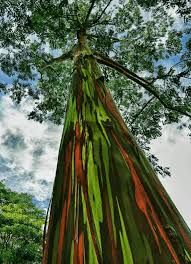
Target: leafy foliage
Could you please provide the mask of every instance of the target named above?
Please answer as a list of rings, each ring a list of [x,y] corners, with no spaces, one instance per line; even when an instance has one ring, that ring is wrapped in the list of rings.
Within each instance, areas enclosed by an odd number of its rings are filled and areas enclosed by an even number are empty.
[[[42,226],[44,222],[44,212],[38,209],[33,205],[32,201],[32,197],[26,194],[19,194],[8,189],[0,182],[0,263],[41,263],[42,245]]]
[[[162,0],[163,4],[168,8],[170,7],[172,8],[176,8],[176,12],[182,16],[187,22],[190,18],[191,20],[191,6],[190,1],[184,0]],[[149,8],[150,7],[157,4],[160,1],[154,0],[149,0],[143,1],[139,0],[139,3],[144,5],[145,6]]]
[[[29,114],[29,118],[42,122],[48,119],[58,124],[63,123],[67,98],[70,93],[69,89],[72,70],[72,65],[70,61],[65,62],[61,60],[50,65],[50,61],[68,51],[72,50],[77,41],[77,31],[82,28],[86,30],[88,40],[90,48],[112,58],[152,83],[154,91],[169,104],[187,113],[191,113],[190,86],[191,71],[190,56],[190,22],[186,20],[183,29],[176,29],[173,16],[166,7],[176,5],[179,13],[185,15],[189,18],[187,1],[145,1],[120,0],[116,3],[104,0],[90,1],[85,0],[75,1],[42,1],[22,0],[16,1],[12,0],[8,2],[4,0],[1,4],[0,14],[1,18],[0,28],[1,32],[0,41],[2,49],[2,54],[0,59],[1,70],[11,78],[13,85],[2,83],[0,87],[3,93],[9,93],[12,98],[19,103],[26,95],[34,98],[36,106],[34,110]],[[179,123],[178,127],[191,127],[189,118],[184,119],[182,114],[166,108],[161,104],[157,98],[151,100],[153,95],[139,85],[132,82],[117,73],[112,69],[102,66],[110,89],[128,125],[144,149],[149,150],[148,146],[151,140],[161,135],[161,129],[164,124]]]

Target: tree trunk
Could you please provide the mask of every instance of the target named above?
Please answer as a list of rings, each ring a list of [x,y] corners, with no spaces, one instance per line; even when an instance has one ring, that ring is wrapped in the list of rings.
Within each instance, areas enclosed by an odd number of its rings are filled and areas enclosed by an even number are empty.
[[[132,135],[126,126],[112,99],[99,67],[90,50],[84,46],[77,53],[71,88],[71,95],[69,100],[62,139],[59,154],[56,176],[53,191],[52,202],[48,230],[44,252],[43,263],[71,263],[80,264],[87,263],[92,264],[101,263],[108,264],[113,263],[142,264],[191,263],[191,234],[189,229],[161,184],[145,156],[136,143]]]

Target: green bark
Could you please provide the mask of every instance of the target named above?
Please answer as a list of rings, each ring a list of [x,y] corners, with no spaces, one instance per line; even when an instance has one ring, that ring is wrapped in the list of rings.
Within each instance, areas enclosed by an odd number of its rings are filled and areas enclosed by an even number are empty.
[[[135,264],[174,263],[178,264],[191,263],[191,235],[190,231],[160,182],[158,178],[123,121],[112,99],[98,65],[91,52],[87,47],[82,49],[76,59],[71,88],[71,95],[69,100],[62,139],[59,154],[57,170],[54,186],[48,231],[44,253],[43,263],[91,263],[120,263]]]

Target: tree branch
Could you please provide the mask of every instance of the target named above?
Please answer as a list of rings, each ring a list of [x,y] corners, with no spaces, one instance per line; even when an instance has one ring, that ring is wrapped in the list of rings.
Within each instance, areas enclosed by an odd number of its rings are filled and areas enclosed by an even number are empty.
[[[92,38],[96,38],[97,39],[101,37],[102,38],[109,38],[109,39],[113,41],[111,42],[120,42],[121,40],[119,38],[113,37],[106,35],[107,36],[102,35],[104,36],[100,35],[101,36],[94,34],[87,34],[87,38],[91,39]]]
[[[153,79],[151,83],[152,84],[158,80],[173,76],[174,70],[175,67],[185,62],[185,60],[181,60],[183,61],[180,61],[175,64],[171,66],[167,73],[159,77],[153,78]],[[184,71],[176,75],[177,76],[181,74],[187,74],[189,71],[190,70],[186,71],[188,70]],[[183,77],[182,75],[181,77]]]
[[[118,63],[98,52],[94,52],[94,54],[98,62],[105,65],[110,67],[116,70],[124,75],[130,79],[134,81],[143,86],[143,85],[145,86],[150,85],[150,82],[146,81],[144,78],[140,77],[130,70]]]
[[[143,106],[134,116],[134,117],[130,124],[132,125],[134,123],[144,110],[150,103],[154,98],[155,100],[155,96],[152,96]]]
[[[92,25],[98,24],[97,23],[102,17],[108,7],[112,1],[113,0],[109,0],[109,1],[105,7],[102,11],[100,15],[99,14],[98,18],[94,20],[91,24]]]
[[[97,25],[107,25],[116,26],[114,23],[108,20],[102,20],[104,21],[100,21],[95,24]]]
[[[53,57],[50,61],[46,62],[45,66],[42,68],[44,69],[51,66],[52,64],[56,62],[60,62],[70,59],[72,59],[73,55],[73,50],[72,48],[69,52],[65,53],[58,57],[54,58]]]
[[[95,0],[91,0],[91,4],[88,11],[85,19],[84,24],[86,24],[88,20],[90,15],[95,3]]]
[[[120,64],[105,56],[100,53],[94,51],[95,57],[99,63],[103,64],[112,68],[116,70],[121,73],[129,79],[135,82],[143,87],[151,94],[160,101],[161,104],[167,109],[175,111],[181,114],[190,118],[191,118],[191,114],[188,113],[184,111],[183,110],[173,106],[173,105],[166,102],[153,88],[153,87],[150,82],[146,81],[144,78],[140,77],[139,76]]]

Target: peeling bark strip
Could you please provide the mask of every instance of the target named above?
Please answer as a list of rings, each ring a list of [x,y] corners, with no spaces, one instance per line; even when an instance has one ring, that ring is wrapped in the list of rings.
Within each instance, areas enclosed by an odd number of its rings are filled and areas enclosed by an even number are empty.
[[[88,48],[83,47],[78,53],[73,74],[72,93],[68,103],[68,107],[60,149],[57,169],[53,193],[49,224],[44,253],[43,264],[61,264],[65,263],[78,264],[94,264],[98,263],[129,264],[185,264],[191,263],[191,235],[190,231],[158,179],[144,155],[137,145],[131,134],[128,130],[115,105],[107,88],[96,61]]]

